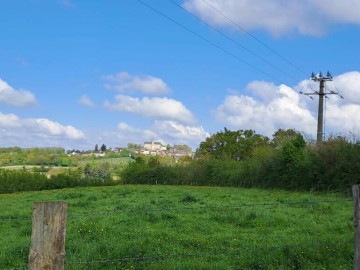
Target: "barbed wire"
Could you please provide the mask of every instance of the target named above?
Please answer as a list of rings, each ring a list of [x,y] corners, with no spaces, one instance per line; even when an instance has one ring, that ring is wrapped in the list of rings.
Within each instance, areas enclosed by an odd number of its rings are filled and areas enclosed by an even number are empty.
[[[0,218],[0,222],[5,222],[20,221],[31,221],[31,218],[21,218],[23,217],[19,218],[8,218],[4,217],[6,218]]]
[[[245,249],[248,250],[258,250],[271,249],[288,248],[311,247],[328,247],[339,246],[342,244],[350,244],[350,241],[342,241],[338,242],[330,242],[314,244],[315,243],[299,244],[275,245],[253,247],[255,246],[244,246],[240,247],[235,251],[223,250],[208,252],[185,253],[171,254],[166,254],[146,255],[148,256],[141,255],[130,257],[125,257],[109,259],[102,260],[80,261],[65,261],[65,264],[99,264],[116,263],[120,263],[132,261],[140,261],[159,260],[175,258],[192,257],[208,256],[225,255],[234,255],[239,254],[239,250]]]
[[[275,206],[298,205],[313,205],[325,203],[340,203],[354,201],[351,199],[339,199],[337,200],[332,200],[310,201],[301,201],[279,202],[274,202],[252,203],[247,203],[235,205],[213,206],[184,207],[174,207],[154,208],[132,209],[128,209],[115,211],[101,212],[92,212],[81,214],[72,214],[68,215],[68,218],[75,218],[91,216],[109,216],[121,214],[132,213],[147,213],[154,212],[177,211],[192,211],[209,209],[210,210],[238,209],[248,207],[262,207],[260,206],[268,207]],[[25,221],[30,221],[32,218],[26,218],[22,217],[18,218],[14,218],[0,217],[0,222]]]
[[[237,247],[237,250],[222,250],[207,252],[185,253],[179,253],[171,254],[173,253],[163,254],[145,255],[141,255],[129,257],[123,257],[119,258],[107,259],[84,261],[69,261],[65,260],[65,264],[99,264],[118,263],[122,263],[132,261],[141,261],[160,260],[176,258],[182,259],[180,258],[198,257],[202,256],[204,257],[208,256],[225,255],[234,255],[239,254],[239,251],[244,249],[249,250],[258,250],[275,249],[296,248],[303,247],[301,248],[310,247],[329,247],[340,246],[344,244],[353,244],[353,239],[349,240],[346,240],[335,242],[306,243],[296,244],[274,245],[262,246],[243,246]],[[14,268],[7,268],[10,270],[20,270],[27,269],[27,267],[18,267]]]
[[[304,201],[282,202],[270,202],[246,204],[231,205],[217,206],[209,206],[187,207],[172,207],[140,209],[129,209],[123,210],[113,211],[106,213],[94,212],[82,214],[70,215],[70,218],[78,217],[95,216],[108,216],[127,213],[147,213],[154,212],[177,211],[192,211],[209,209],[210,210],[236,209],[248,207],[274,206],[293,205],[307,205],[305,204],[314,205],[324,203],[332,203],[347,202],[354,201],[351,199],[342,199],[340,200],[334,200],[312,201]]]

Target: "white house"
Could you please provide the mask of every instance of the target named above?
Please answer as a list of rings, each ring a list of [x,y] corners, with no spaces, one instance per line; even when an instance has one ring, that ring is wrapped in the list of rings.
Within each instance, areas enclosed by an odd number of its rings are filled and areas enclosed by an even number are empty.
[[[159,142],[155,142],[151,141],[153,142],[144,142],[144,144],[143,148],[150,151],[164,151],[166,150],[166,146],[163,145]]]

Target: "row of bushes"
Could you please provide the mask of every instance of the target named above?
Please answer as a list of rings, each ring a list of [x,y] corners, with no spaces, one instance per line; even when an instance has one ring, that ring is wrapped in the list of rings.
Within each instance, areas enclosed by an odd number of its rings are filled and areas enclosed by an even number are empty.
[[[276,148],[269,146],[258,148],[254,151],[251,157],[240,161],[215,159],[199,159],[185,165],[173,166],[165,166],[151,162],[146,163],[142,160],[138,160],[127,167],[121,174],[122,182],[126,184],[159,184],[182,185],[234,186],[241,187],[276,188],[292,190],[338,192],[350,194],[352,185],[360,183],[360,144],[349,142],[341,138],[336,138],[319,145],[302,143],[297,140],[291,140]]]
[[[60,189],[70,187],[95,186],[116,185],[118,182],[111,180],[113,179],[109,175],[105,177],[85,177],[81,176],[78,171],[69,169],[67,172],[54,175],[48,178],[45,173],[27,171],[26,169],[20,170],[12,170],[0,169],[0,193],[11,193],[23,191],[32,191],[54,189]]]
[[[350,194],[352,185],[360,183],[360,142],[350,142],[342,138],[331,139],[319,145],[306,143],[302,138],[296,136],[277,146],[267,145],[255,148],[249,157],[238,161],[231,159],[226,160],[206,157],[189,162],[184,162],[176,166],[163,166],[155,156],[146,161],[138,157],[135,162],[130,163],[120,174],[120,181],[113,180],[106,164],[102,166],[85,166],[84,172],[70,169],[66,172],[48,177],[44,173],[24,170],[15,171],[0,169],[0,193],[9,193],[13,192],[63,188],[67,187],[127,184],[153,184],[186,185],[226,186],[289,189],[287,190],[339,192]]]

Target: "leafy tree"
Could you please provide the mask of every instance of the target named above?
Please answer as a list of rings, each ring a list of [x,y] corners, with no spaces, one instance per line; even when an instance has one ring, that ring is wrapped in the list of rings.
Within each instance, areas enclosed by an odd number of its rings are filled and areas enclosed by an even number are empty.
[[[185,156],[181,156],[178,161],[179,161],[180,164],[187,164],[193,161],[193,158],[191,156],[183,155]]]
[[[132,143],[128,143],[127,146],[128,149],[131,150],[140,150],[142,147],[142,145]]]
[[[101,149],[100,147],[101,152],[104,152],[108,149],[107,148],[105,144],[102,144]]]
[[[98,145],[97,143],[95,146],[95,150],[93,151],[98,152],[99,152]]]
[[[149,158],[148,162],[148,166],[151,167],[155,167],[159,165],[160,165],[159,157],[157,156],[153,156]]]
[[[292,163],[299,161],[301,158],[302,153],[305,148],[306,144],[304,139],[302,135],[301,134],[297,134],[292,138],[282,143],[280,155],[285,162]]]
[[[142,165],[145,164],[145,161],[143,157],[141,156],[137,156],[135,159],[135,163],[138,164]]]
[[[297,131],[294,129],[288,129],[286,130],[282,129],[278,129],[273,135],[273,137],[271,142],[274,147],[276,147],[276,148],[281,146],[288,141],[298,138],[299,134],[302,137],[301,133]]]
[[[103,181],[108,178],[110,177],[110,165],[107,163],[103,163],[99,165],[94,165],[96,164],[91,165],[87,163],[85,167],[84,168],[84,174],[86,178],[94,179],[98,179]]]
[[[251,157],[252,153],[255,148],[267,145],[269,142],[269,138],[256,133],[252,130],[243,130],[231,131],[225,128],[224,127],[224,131],[217,132],[217,133],[209,137],[203,142],[201,142],[199,148],[196,150],[195,157],[200,158],[209,158],[227,160],[231,159],[239,161],[245,158]]]

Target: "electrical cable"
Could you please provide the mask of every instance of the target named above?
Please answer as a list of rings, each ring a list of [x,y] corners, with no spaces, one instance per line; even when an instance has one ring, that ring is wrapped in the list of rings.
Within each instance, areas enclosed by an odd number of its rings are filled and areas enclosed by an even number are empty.
[[[267,49],[279,57],[284,61],[305,75],[307,74],[306,72],[289,60],[280,54],[251,33],[241,26],[236,22],[234,20],[227,16],[214,6],[211,4],[206,0],[201,0],[205,3],[219,14],[225,18],[238,28],[251,37]]]
[[[231,37],[215,27],[206,22],[202,19],[196,15],[186,9],[173,0],[167,0],[172,3],[179,8],[183,10],[192,16],[196,19],[208,26],[208,27],[212,29],[226,38],[234,43],[241,48],[270,66],[278,71],[282,73],[296,82],[300,81],[294,77],[276,66],[269,61],[257,54],[240,43]]]
[[[171,18],[157,9],[146,3],[140,0],[137,0],[138,2],[163,17],[175,24],[191,33],[199,38],[227,54],[239,61],[249,66],[255,70],[256,70],[269,78],[270,78],[278,83],[281,83],[281,81],[275,77],[266,72],[254,65],[239,57],[233,53],[223,48],[219,45],[197,33],[189,28],[183,25],[177,21]]]

